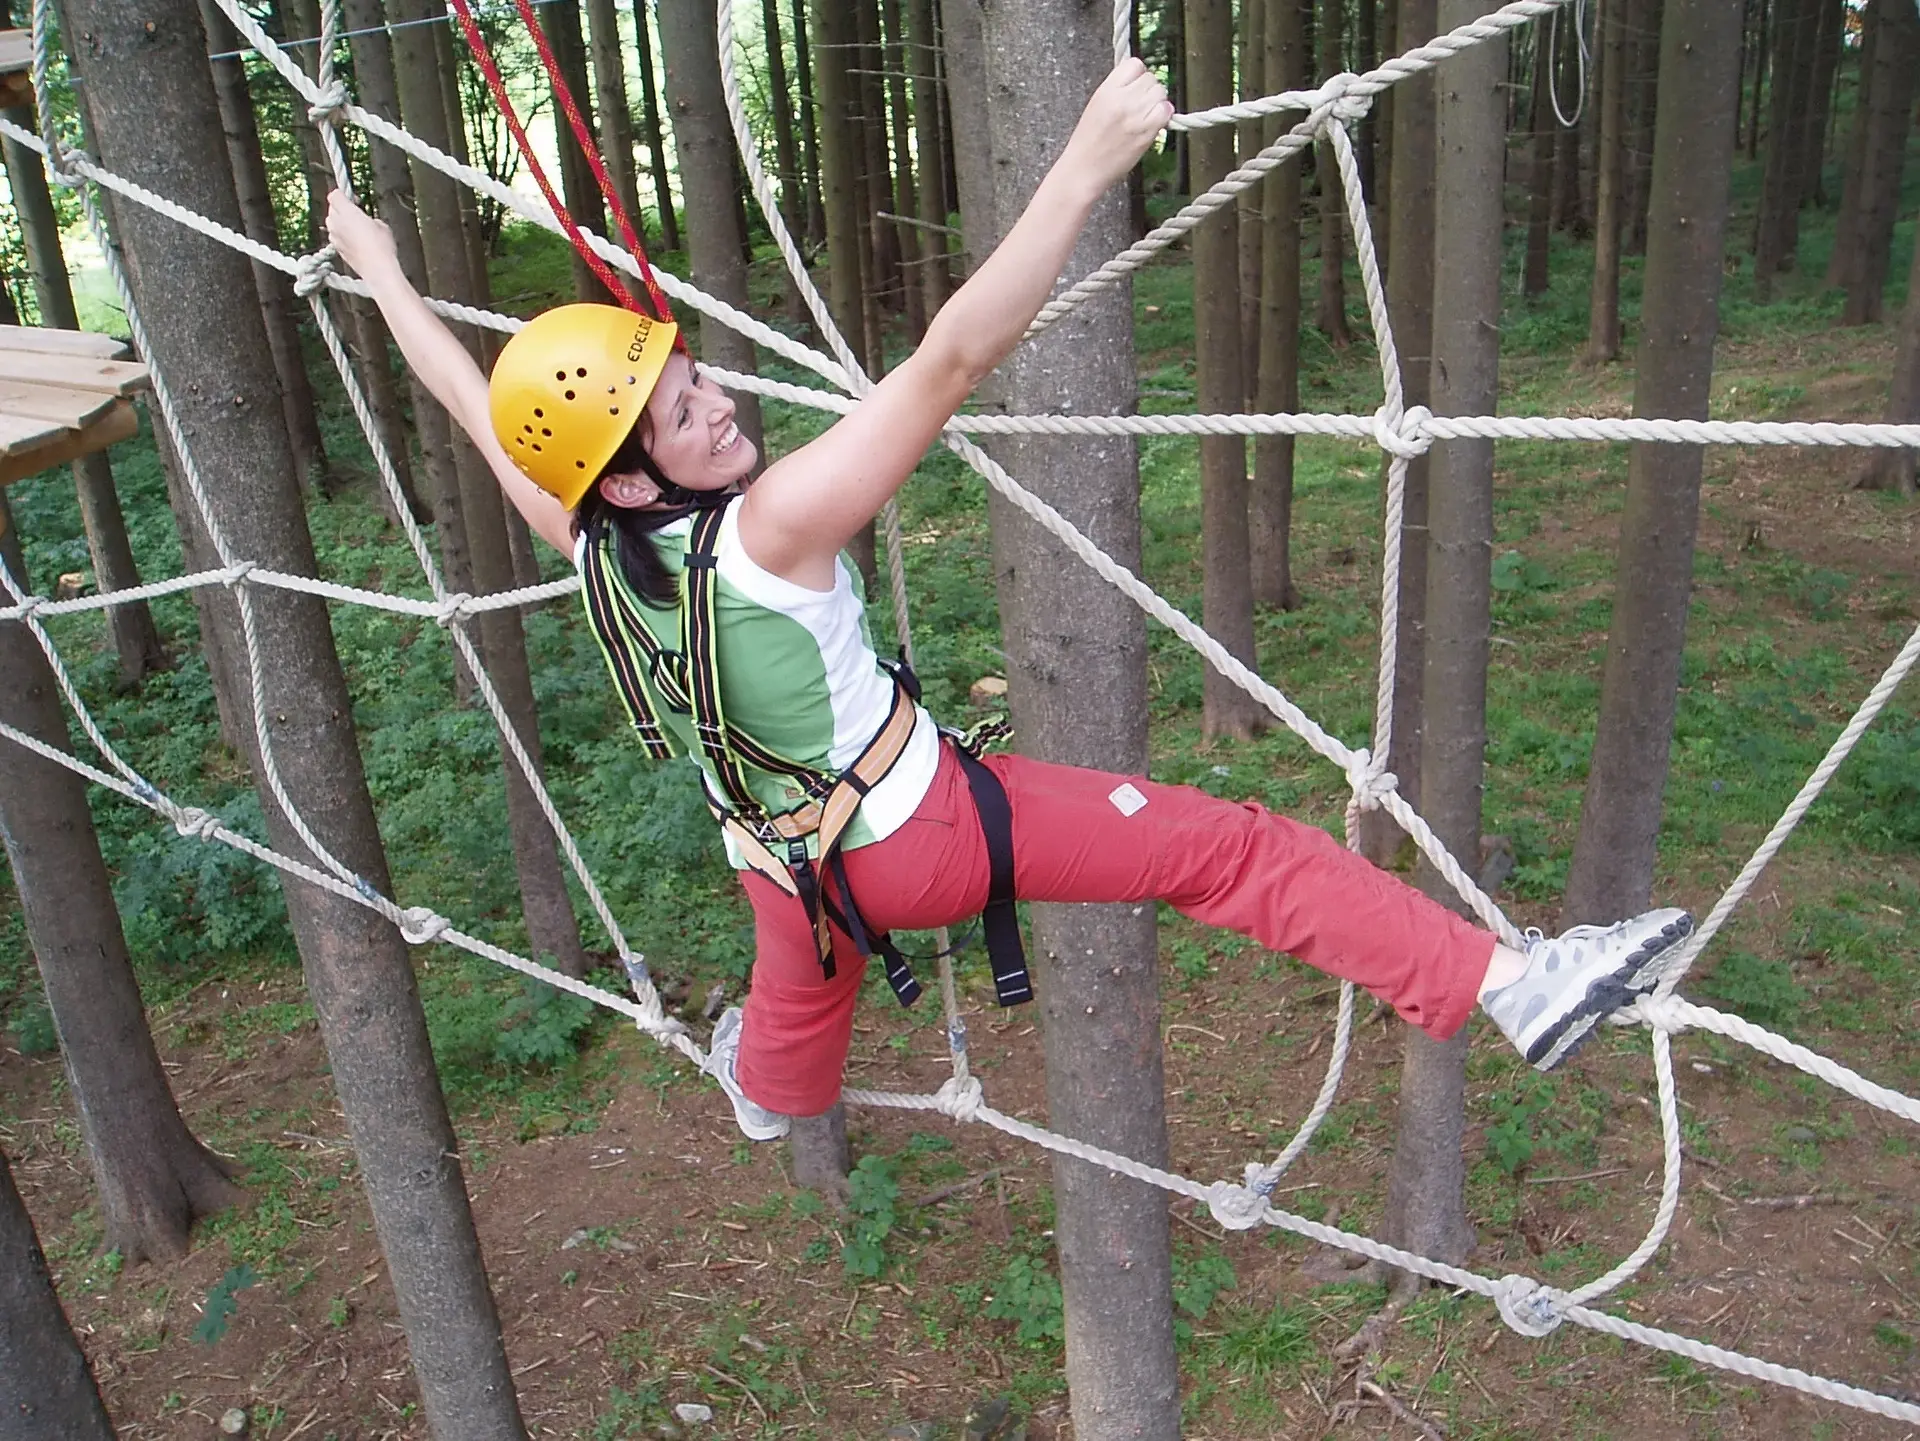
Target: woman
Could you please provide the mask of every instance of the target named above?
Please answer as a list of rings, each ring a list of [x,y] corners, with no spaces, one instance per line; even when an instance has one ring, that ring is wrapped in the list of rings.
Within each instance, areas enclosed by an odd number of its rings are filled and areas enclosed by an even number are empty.
[[[749,998],[717,1026],[709,1064],[749,1138],[770,1139],[837,1100],[866,956],[894,929],[929,930],[989,909],[1002,1002],[1020,999],[1024,977],[1007,953],[1011,898],[1089,902],[1160,900],[1364,986],[1436,1038],[1453,1034],[1477,1001],[1529,1061],[1544,1070],[1560,1063],[1605,1015],[1654,985],[1691,920],[1671,910],[1512,949],[1303,824],[1195,791],[1008,755],[974,761],[937,727],[893,670],[877,661],[843,547],[900,488],[946,421],[1018,341],[1058,277],[1097,198],[1128,173],[1173,114],[1162,88],[1138,60],[1126,60],[1098,87],[1061,156],[1006,239],[936,316],[919,348],[822,436],[774,462],[741,494],[758,456],[733,423],[734,402],[673,344],[673,327],[609,307],[565,306],[537,318],[504,348],[490,383],[402,278],[387,230],[336,194],[328,221],[333,243],[370,287],[410,365],[469,435],[530,527],[582,567],[590,621],[643,739],[656,754],[693,753],[755,912],[757,952]]]

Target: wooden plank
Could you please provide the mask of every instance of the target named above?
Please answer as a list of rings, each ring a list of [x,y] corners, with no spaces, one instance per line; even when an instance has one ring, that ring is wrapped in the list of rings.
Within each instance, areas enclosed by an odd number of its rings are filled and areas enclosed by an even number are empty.
[[[147,370],[143,365],[127,362],[0,348],[0,379],[62,386],[126,397],[147,385]]]
[[[137,412],[130,402],[119,399],[105,415],[78,431],[62,428],[60,436],[44,444],[21,450],[10,448],[0,459],[0,486],[12,483],[130,438],[138,432]]]
[[[0,456],[5,456],[44,444],[68,434],[73,429],[60,421],[21,415],[0,414]]]
[[[0,382],[0,415],[52,421],[70,428],[79,428],[104,415],[117,401],[116,397],[94,392],[16,382]]]
[[[32,58],[32,44],[31,31],[27,29],[11,29],[0,32],[0,72],[25,72],[30,70]]]
[[[130,354],[130,347],[111,336],[83,331],[13,325],[0,325],[0,349],[6,349],[76,355],[100,359],[118,359]]]

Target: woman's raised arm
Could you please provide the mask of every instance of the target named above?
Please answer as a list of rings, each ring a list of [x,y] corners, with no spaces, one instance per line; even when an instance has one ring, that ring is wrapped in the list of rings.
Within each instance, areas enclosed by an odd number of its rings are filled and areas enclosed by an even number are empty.
[[[976,386],[1008,355],[1049,295],[1097,198],[1130,171],[1174,113],[1161,85],[1139,60],[1130,58],[1115,69],[1092,97],[1069,142],[1002,243],[937,314],[916,352],[878,383],[853,411],[808,445],[772,463],[744,500],[740,521],[741,542],[757,565],[796,583],[823,590],[832,584],[834,557],[902,486],[932,441]]]
[[[488,383],[469,352],[415,292],[400,267],[388,226],[367,214],[341,191],[329,196],[328,234],[339,253],[367,285],[409,367],[461,428],[489,466],[505,494],[534,532],[567,555],[572,547],[570,514],[557,500],[534,484],[506,455],[494,433],[488,403]]]

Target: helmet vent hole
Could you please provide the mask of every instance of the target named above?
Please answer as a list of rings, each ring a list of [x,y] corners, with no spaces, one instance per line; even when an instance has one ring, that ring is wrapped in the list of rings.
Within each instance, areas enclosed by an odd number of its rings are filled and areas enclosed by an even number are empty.
[[[532,449],[537,452],[541,452],[542,447],[538,441],[532,443]]]
[[[523,446],[527,443],[524,437],[516,437],[516,444]]]
[[[565,377],[565,373],[563,369],[562,371],[556,371],[556,380],[564,381]]]
[[[530,423],[523,425],[523,432],[528,434],[532,433],[533,428]]]
[[[609,408],[609,414],[617,417],[620,413],[619,406],[613,406]]]
[[[536,408],[533,413],[536,418],[543,418],[545,412],[540,408]]]
[[[552,432],[550,428],[543,427],[541,433],[545,437],[551,438]]]
[[[577,460],[575,462],[576,468],[581,469],[585,468],[583,460]]]
[[[576,397],[576,392],[570,389],[565,392],[565,399],[572,402]]]
[[[580,378],[585,378],[588,372],[584,367],[576,368],[576,375]]]
[[[633,375],[629,375],[627,378],[627,382],[629,385],[633,385],[637,384],[637,377]]]

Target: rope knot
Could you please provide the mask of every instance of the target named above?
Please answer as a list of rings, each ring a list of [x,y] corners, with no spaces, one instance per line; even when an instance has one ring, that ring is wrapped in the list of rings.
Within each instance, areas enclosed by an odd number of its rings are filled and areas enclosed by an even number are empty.
[[[173,819],[177,832],[184,837],[205,840],[213,840],[222,823],[218,816],[197,807],[187,807],[181,809]]]
[[[1360,747],[1351,754],[1346,767],[1346,779],[1353,793],[1355,804],[1362,810],[1378,810],[1386,797],[1397,789],[1397,776],[1377,766],[1368,748]]]
[[[326,286],[328,279],[336,270],[337,250],[331,244],[301,257],[296,263],[293,287],[296,297],[305,299]]]
[[[984,1103],[984,1092],[979,1080],[971,1075],[963,1081],[957,1076],[948,1079],[939,1089],[935,1096],[935,1108],[955,1121],[966,1123],[976,1121]]]
[[[1209,1186],[1206,1193],[1207,1204],[1214,1220],[1227,1231],[1250,1230],[1263,1222],[1268,1205],[1267,1195],[1252,1185],[1242,1185],[1223,1180]]]
[[[78,189],[83,182],[83,176],[75,169],[70,167],[69,162],[78,152],[62,140],[55,137],[48,142],[44,157],[44,166],[48,179],[52,184],[65,189]]]
[[[1553,1291],[1528,1277],[1510,1273],[1501,1279],[1494,1294],[1496,1307],[1501,1317],[1509,1327],[1520,1334],[1535,1338],[1544,1337],[1559,1327],[1563,1319],[1558,1310],[1559,1297]]]
[[[1396,458],[1410,460],[1427,453],[1434,440],[1426,427],[1433,416],[1426,406],[1415,406],[1402,412],[1396,419],[1384,404],[1373,416],[1374,438],[1377,446]]]
[[[336,80],[320,90],[318,98],[308,111],[308,118],[316,125],[332,124],[336,119],[338,112],[349,103],[349,95],[343,82]]]
[[[441,599],[435,618],[438,625],[447,627],[463,620],[472,613],[471,606],[476,597],[468,593],[454,592],[445,596]]]
[[[1332,119],[1345,123],[1357,122],[1368,114],[1372,105],[1372,96],[1367,93],[1349,93],[1361,78],[1353,72],[1343,72],[1328,79],[1319,89]]]
[[[48,603],[45,597],[34,594],[28,594],[21,597],[18,604],[11,608],[13,617],[23,623],[31,621],[38,612]]]
[[[245,583],[256,568],[254,561],[240,560],[228,567],[221,581],[230,588],[236,590]]]
[[[399,929],[403,938],[409,945],[421,945],[433,942],[453,927],[449,919],[424,906],[414,906],[403,911]]]

